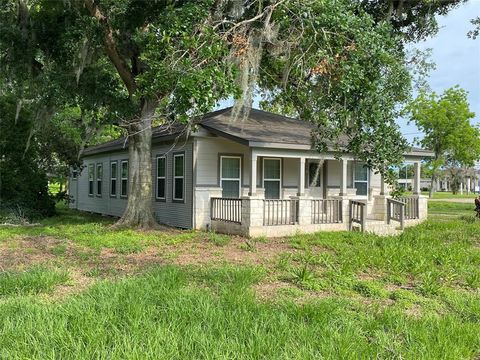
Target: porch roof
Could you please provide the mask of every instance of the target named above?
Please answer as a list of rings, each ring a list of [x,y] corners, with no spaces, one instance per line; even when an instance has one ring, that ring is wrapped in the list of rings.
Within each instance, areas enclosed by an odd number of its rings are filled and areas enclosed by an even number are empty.
[[[230,107],[206,114],[195,122],[213,134],[229,139],[250,147],[277,148],[283,148],[303,150],[312,150],[312,132],[314,125],[309,122],[252,108],[246,114],[240,113],[236,118],[232,113],[234,108]],[[154,127],[152,137],[153,142],[161,142],[171,140],[180,136],[186,136],[189,132],[189,128],[183,124],[171,124]],[[91,155],[124,149],[128,147],[128,139],[122,138],[94,146],[85,149],[84,155]],[[413,147],[405,156],[424,157],[430,157],[434,154],[429,150]],[[328,144],[331,150],[335,151],[335,145],[346,143],[347,137],[340,137],[336,143],[332,142]]]
[[[241,113],[236,119],[232,114],[232,107],[210,113],[205,115],[199,123],[203,127],[213,133],[251,147],[276,148],[283,148],[303,150],[312,150],[312,131],[315,125],[309,122],[276,114],[252,108],[245,117]],[[434,157],[432,151],[412,146],[405,156],[420,157]],[[346,136],[340,136],[335,143],[331,141],[328,145],[331,151],[337,151],[336,146],[344,144],[349,140]]]

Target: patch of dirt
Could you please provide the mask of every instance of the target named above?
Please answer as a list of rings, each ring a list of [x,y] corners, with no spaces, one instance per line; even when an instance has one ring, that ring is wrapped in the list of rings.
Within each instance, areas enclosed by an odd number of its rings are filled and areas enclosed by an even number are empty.
[[[414,318],[417,319],[421,318],[423,314],[422,309],[419,305],[415,304],[413,305],[405,311],[406,315]]]
[[[385,287],[386,290],[392,292],[392,291],[401,290],[407,290],[412,291],[415,289],[415,285],[412,283],[409,283],[400,285],[394,284],[386,284]]]
[[[294,285],[288,282],[276,280],[274,281],[267,281],[261,282],[255,285],[253,289],[257,298],[262,301],[273,301],[278,300],[280,291],[285,290],[285,295],[287,295],[287,291],[290,290],[291,294],[290,299],[298,304],[305,304],[319,299],[323,299],[334,295],[330,292],[324,291],[318,291],[302,290],[298,288]]]
[[[383,276],[383,275],[376,273],[369,272],[367,273],[363,272],[356,275],[359,280],[364,281],[374,281],[381,280]]]
[[[274,281],[272,282],[263,282],[256,284],[253,288],[255,292],[256,297],[261,300],[268,300],[275,299],[279,290],[282,289],[296,289],[293,285],[289,283],[280,281]]]
[[[52,253],[52,249],[60,245],[67,245],[67,248],[73,244],[68,244],[64,241],[53,237],[43,236],[39,237],[18,237],[11,241],[0,243],[0,271],[16,270],[20,270],[25,267],[29,267],[50,262],[57,257]]]
[[[54,291],[50,294],[43,295],[46,299],[54,301],[61,301],[71,295],[77,294],[85,290],[95,282],[94,279],[85,275],[78,269],[70,269],[69,271],[70,281],[66,284],[60,285],[56,287]]]
[[[186,243],[178,245],[173,248],[174,252],[173,254],[169,248],[164,249],[168,261],[169,251],[172,257],[169,261],[174,264],[181,265],[203,264],[210,263],[222,263],[226,262],[236,264],[269,265],[276,260],[279,255],[287,251],[292,252],[298,251],[291,247],[289,243],[281,239],[271,239],[267,242],[260,242],[254,243],[250,240],[239,237],[232,237],[231,241],[226,246],[217,246],[209,242],[205,239],[198,240],[193,243]]]

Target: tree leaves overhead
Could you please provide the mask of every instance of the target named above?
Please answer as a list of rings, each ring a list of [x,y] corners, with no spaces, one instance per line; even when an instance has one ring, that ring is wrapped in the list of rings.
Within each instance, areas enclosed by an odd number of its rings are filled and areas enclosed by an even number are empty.
[[[468,0],[359,0],[361,7],[367,12],[372,15],[376,22],[381,22],[383,21],[390,22],[395,34],[400,36],[406,42],[419,41],[436,34],[438,30],[438,24],[435,17],[437,15],[445,15],[451,10]]]
[[[214,108],[221,99],[236,97],[238,107],[250,105],[254,90],[263,96],[262,107],[287,114],[292,114],[317,125],[312,139],[319,152],[332,144],[340,150],[350,151],[374,169],[385,172],[389,164],[401,162],[406,145],[395,122],[400,105],[409,99],[411,76],[406,66],[405,42],[420,39],[436,32],[434,14],[445,13],[461,1],[343,0],[101,0],[0,0],[0,74],[3,80],[0,90],[17,98],[19,103],[37,108],[37,118],[62,114],[67,109],[78,109],[91,118],[84,123],[93,125],[85,134],[95,132],[101,126],[113,124],[122,126],[131,140],[129,151],[142,142],[152,140],[149,132],[152,124],[174,120],[185,122]],[[138,146],[144,151],[150,151],[150,146]],[[138,176],[133,165],[130,176]],[[144,199],[152,199],[145,191],[142,195]],[[142,183],[151,183],[151,178],[144,178]],[[36,119],[33,126],[43,126]],[[140,138],[142,131],[149,135]]]

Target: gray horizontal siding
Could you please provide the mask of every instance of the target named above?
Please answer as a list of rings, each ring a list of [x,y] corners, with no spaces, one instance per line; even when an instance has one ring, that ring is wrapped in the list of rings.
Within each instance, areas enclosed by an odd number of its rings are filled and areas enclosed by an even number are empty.
[[[186,143],[181,143],[174,147],[170,144],[160,145],[155,145],[152,150],[154,165],[152,168],[154,183],[154,197],[156,193],[156,157],[166,155],[166,198],[164,201],[158,200],[154,200],[154,210],[156,219],[160,223],[183,228],[193,228],[192,220],[193,198],[193,140]],[[184,190],[184,202],[173,202],[173,158],[175,153],[184,153],[185,157]]]
[[[153,195],[152,203],[156,219],[160,223],[183,228],[192,228],[193,188],[192,182],[193,170],[193,142],[190,140],[174,146],[172,144],[154,145],[152,149]],[[128,160],[128,151],[124,150],[110,153],[88,156],[83,159],[82,170],[76,181],[70,178],[70,193],[75,200],[70,207],[85,211],[89,211],[118,217],[122,216],[128,199],[120,197],[120,168],[121,160]],[[173,155],[177,152],[185,152],[185,178],[184,203],[173,202]],[[156,156],[165,154],[167,159],[166,186],[166,201],[155,201],[156,187]],[[102,197],[88,195],[89,186],[88,181],[88,165],[95,164],[95,170],[98,163],[103,164]],[[118,162],[117,193],[115,197],[110,196],[110,164],[113,160]],[[96,173],[95,171],[94,187],[96,191]]]

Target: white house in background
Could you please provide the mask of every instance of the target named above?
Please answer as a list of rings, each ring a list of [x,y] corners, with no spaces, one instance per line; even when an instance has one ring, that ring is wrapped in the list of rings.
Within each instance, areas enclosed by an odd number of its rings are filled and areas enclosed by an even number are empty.
[[[182,228],[209,229],[221,232],[251,236],[280,236],[302,232],[311,232],[323,230],[344,230],[359,227],[363,230],[387,233],[401,226],[417,223],[427,216],[426,198],[420,196],[420,160],[433,154],[429,151],[413,147],[404,157],[414,164],[415,174],[413,181],[414,195],[393,201],[380,175],[355,159],[353,154],[346,153],[338,154],[333,149],[320,154],[311,147],[311,132],[313,127],[310,123],[254,109],[235,121],[232,116],[232,109],[228,108],[207,114],[197,122],[196,130],[189,132],[184,125],[162,126],[154,129],[152,144],[153,179],[155,191],[152,202],[157,222]],[[123,214],[128,194],[128,152],[123,138],[86,149],[83,158],[83,170],[71,178],[68,191],[73,198],[72,208],[116,216]]]

